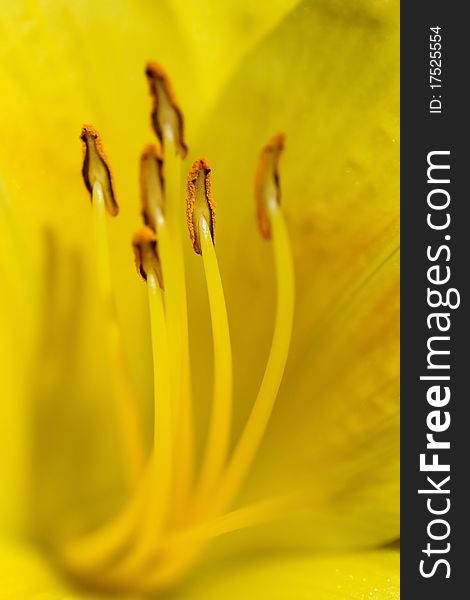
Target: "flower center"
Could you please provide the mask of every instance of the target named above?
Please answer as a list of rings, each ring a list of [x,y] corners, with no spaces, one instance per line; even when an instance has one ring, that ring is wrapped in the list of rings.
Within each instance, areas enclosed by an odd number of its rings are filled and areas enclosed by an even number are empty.
[[[149,63],[146,71],[153,101],[152,122],[159,145],[147,147],[141,157],[141,196],[144,227],[132,238],[137,268],[147,285],[153,355],[154,387],[154,427],[151,454],[146,456],[135,402],[126,374],[114,302],[107,233],[107,215],[116,216],[118,212],[110,169],[105,158],[98,133],[91,125],[83,128],[84,157],[83,176],[92,201],[97,264],[102,298],[108,322],[108,344],[116,375],[114,395],[121,434],[124,465],[129,485],[129,497],[121,512],[98,530],[58,548],[59,559],[68,571],[89,584],[113,590],[149,591],[170,586],[193,564],[211,538],[277,516],[293,503],[293,497],[281,498],[234,510],[233,506],[263,438],[283,375],[290,341],[294,306],[294,280],[290,246],[281,208],[278,169],[284,136],[276,136],[262,151],[255,182],[258,219],[261,234],[272,242],[277,278],[277,308],[271,347],[262,381],[244,429],[231,452],[229,446],[233,409],[232,360],[229,324],[215,246],[215,203],[211,194],[211,170],[206,159],[195,160],[187,181],[187,226],[195,252],[202,256],[211,317],[214,363],[213,397],[209,427],[199,470],[195,454],[186,290],[182,232],[180,179],[181,163],[187,152],[183,131],[183,118],[166,74],[157,63]]]

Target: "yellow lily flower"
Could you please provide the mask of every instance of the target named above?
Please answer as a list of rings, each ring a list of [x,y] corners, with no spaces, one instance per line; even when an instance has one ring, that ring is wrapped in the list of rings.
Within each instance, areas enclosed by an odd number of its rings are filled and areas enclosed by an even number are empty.
[[[0,300],[1,413],[0,418],[0,598],[98,598],[103,590],[142,597],[164,591],[175,598],[398,598],[398,320],[398,3],[394,0],[324,0],[205,3],[194,2],[23,0],[3,6],[1,17],[0,269],[4,291]],[[282,192],[281,205],[265,204],[270,241],[258,234],[253,179],[262,149],[278,130],[286,133],[285,151],[278,166]],[[184,114],[188,156],[184,162],[170,150],[177,120],[157,67],[145,66],[154,58],[164,65]],[[91,122],[100,135],[120,212],[114,219],[104,217],[109,184],[92,129],[84,129],[90,197],[81,180],[80,127]],[[160,192],[167,203],[153,212],[158,218],[134,240],[146,283],[137,279],[129,239],[140,226],[141,194],[155,200]],[[280,137],[264,152],[257,181],[258,195],[272,194]],[[160,125],[172,123],[171,135],[163,127],[164,190],[158,191],[159,144],[149,126],[149,84]],[[184,209],[178,171],[191,169],[188,222],[193,238],[183,237]],[[216,210],[215,252],[213,247],[206,163],[195,159],[209,157]],[[147,186],[139,190],[138,159],[149,142],[157,146],[141,158],[141,178]],[[157,394],[154,440],[153,389]],[[295,307],[293,303],[291,263],[294,267]]]

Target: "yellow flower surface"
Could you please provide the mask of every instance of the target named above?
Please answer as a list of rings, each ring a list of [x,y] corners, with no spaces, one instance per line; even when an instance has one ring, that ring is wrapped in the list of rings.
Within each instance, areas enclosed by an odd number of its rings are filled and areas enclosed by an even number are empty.
[[[394,0],[276,0],[270,3],[125,0],[23,0],[2,5],[0,52],[0,269],[3,290],[0,299],[0,598],[99,598],[106,590],[116,596],[197,598],[398,598],[398,342],[398,60],[398,3]],[[158,124],[177,123],[172,97],[183,111],[187,158],[164,126],[158,141]],[[130,239],[141,226],[141,197],[147,193],[151,216],[133,242],[145,283],[136,275]],[[120,214],[109,218],[109,181],[93,140],[97,128]],[[259,234],[254,187],[266,201],[268,236]],[[89,153],[87,193],[82,177],[81,128],[92,123],[82,136]],[[163,65],[176,96],[164,96],[158,68]],[[188,221],[192,243],[185,229],[185,185],[190,170]],[[284,151],[277,166],[272,153],[285,133]],[[164,187],[157,178],[159,159],[163,160]],[[273,184],[275,167],[279,170],[280,190]]]

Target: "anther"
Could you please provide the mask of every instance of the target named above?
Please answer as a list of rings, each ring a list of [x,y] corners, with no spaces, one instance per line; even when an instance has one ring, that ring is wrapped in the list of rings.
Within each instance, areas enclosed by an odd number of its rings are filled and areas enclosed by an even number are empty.
[[[148,62],[146,69],[146,75],[149,83],[150,91],[153,101],[153,108],[151,117],[153,128],[162,146],[164,145],[165,140],[171,140],[176,148],[176,152],[183,160],[187,155],[187,147],[184,140],[184,127],[183,114],[176,101],[175,95],[169,79],[166,73],[158,63],[154,62]]]
[[[142,278],[146,281],[150,271],[154,271],[161,289],[163,289],[163,282],[162,271],[158,251],[157,241],[155,232],[149,226],[144,226],[136,232],[132,240],[132,243],[137,271]]]
[[[215,241],[215,203],[212,197],[211,190],[211,179],[210,175],[211,171],[208,162],[204,157],[195,161],[188,175],[187,184],[187,224],[194,251],[199,254],[202,254],[200,235],[201,235],[201,227],[208,227],[213,244]]]
[[[102,146],[100,137],[96,129],[90,125],[84,125],[80,137],[83,143],[84,154],[82,172],[85,185],[92,197],[94,184],[100,182],[104,197],[106,208],[108,212],[111,216],[116,216],[120,210],[114,195],[111,173]]]
[[[265,239],[271,239],[271,233],[270,212],[275,208],[280,205],[281,195],[279,176],[279,163],[281,154],[284,148],[284,134],[276,134],[263,149],[259,160],[255,178],[255,194],[257,206],[257,219],[259,228],[262,235]]]
[[[142,207],[142,215],[144,223],[155,231],[157,230],[157,220],[164,216],[164,190],[163,167],[163,159],[161,153],[156,146],[148,145],[141,156],[140,167],[141,201]]]

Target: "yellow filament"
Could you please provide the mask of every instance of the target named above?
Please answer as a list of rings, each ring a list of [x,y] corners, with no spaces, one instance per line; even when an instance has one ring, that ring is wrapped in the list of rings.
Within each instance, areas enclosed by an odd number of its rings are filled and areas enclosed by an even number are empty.
[[[165,204],[166,216],[173,232],[182,231],[184,224],[184,215],[185,205],[181,198],[181,160],[177,153],[171,132],[164,128],[164,168]]]
[[[187,304],[187,298],[182,243],[182,228],[184,224],[184,203],[181,197],[181,159],[177,154],[173,138],[168,130],[164,127],[164,165],[166,222],[157,221],[158,238],[161,244],[161,260],[164,273],[165,285],[168,279],[168,290],[166,306],[170,343],[172,382],[175,404],[176,435],[175,472],[175,503],[173,508],[176,515],[181,516],[189,494],[193,476],[193,423],[191,399],[191,384],[189,350]],[[167,221],[169,226],[164,231],[160,231]]]
[[[155,396],[154,409],[154,453],[153,458],[155,465],[155,492],[152,496],[150,509],[151,521],[144,524],[144,529],[153,537],[161,532],[170,501],[171,493],[171,482],[173,467],[173,418],[170,391],[168,349],[168,339],[161,293],[156,274],[152,269],[147,276],[147,282],[151,324],[152,345],[153,349],[154,391]]]
[[[294,283],[293,264],[289,240],[282,212],[276,202],[269,206],[277,279],[277,306],[274,331],[270,352],[265,372],[258,394],[247,422],[235,449],[223,478],[220,488],[219,496],[216,502],[218,512],[224,509],[233,500],[245,478],[261,442],[270,417],[283,375],[289,349],[292,327],[294,304]]]
[[[106,219],[106,213],[105,200],[101,184],[97,181],[93,187],[93,196],[92,200],[95,250],[98,279],[106,319],[109,354],[113,373],[114,395],[117,406],[117,413],[123,447],[123,456],[126,480],[130,488],[135,488],[142,474],[144,462],[144,444],[140,425],[136,409],[136,404],[130,382],[123,350],[117,318],[112,286]]]
[[[171,499],[173,467],[173,432],[174,428],[170,387],[169,343],[162,296],[156,273],[151,267],[144,265],[147,276],[147,285],[150,315],[153,356],[154,386],[154,441],[143,509],[140,514],[137,538],[133,547],[108,574],[102,573],[102,578],[125,584],[131,582],[142,566],[149,558],[161,542]]]
[[[211,316],[214,353],[214,375],[213,402],[211,420],[209,426],[208,437],[199,485],[199,500],[204,500],[205,495],[211,491],[225,463],[229,445],[232,411],[232,361],[229,328],[223,289],[215,251],[208,223],[202,216],[199,222],[199,234],[208,293]]]

